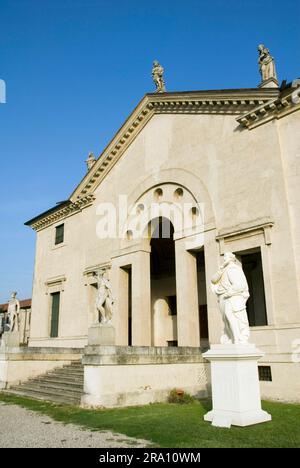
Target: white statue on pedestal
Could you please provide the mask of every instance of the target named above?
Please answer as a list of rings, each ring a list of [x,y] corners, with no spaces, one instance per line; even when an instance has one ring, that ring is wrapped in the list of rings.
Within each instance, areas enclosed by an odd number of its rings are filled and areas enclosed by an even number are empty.
[[[246,308],[246,303],[249,297],[249,293],[247,281],[241,266],[237,263],[235,255],[228,251],[224,256],[224,263],[213,277],[211,283],[211,289],[217,296],[224,324],[224,334],[221,338],[221,344],[211,344],[210,349],[202,356],[210,362],[211,374],[211,381],[213,409],[204,415],[204,420],[211,422],[213,426],[229,428],[233,425],[244,427],[254,424],[270,421],[272,416],[262,410],[258,374],[258,361],[264,354],[252,344],[248,343],[249,335],[249,326]]]
[[[104,270],[100,270],[94,274],[97,280],[97,284],[98,288],[97,292],[96,303],[95,305],[97,314],[96,321],[101,324],[111,324],[113,312],[113,305],[114,301],[112,295],[112,291],[110,281],[107,276],[107,272]]]
[[[12,292],[11,297],[11,298],[8,303],[7,317],[8,319],[9,332],[18,331],[19,331],[19,321],[20,305],[19,300],[15,297],[17,296],[17,292]]]
[[[236,262],[236,258],[234,254],[227,251],[224,255],[224,263],[213,277],[211,281],[211,290],[217,295],[220,310],[224,324],[224,333],[221,338],[221,344],[231,343],[236,344],[244,344],[248,342],[250,333],[246,307],[246,303],[249,297],[249,291],[247,281],[242,268]]]

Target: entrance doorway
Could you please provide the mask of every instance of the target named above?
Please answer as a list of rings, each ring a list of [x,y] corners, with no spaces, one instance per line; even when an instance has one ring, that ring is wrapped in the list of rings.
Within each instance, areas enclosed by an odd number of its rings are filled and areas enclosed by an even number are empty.
[[[176,292],[175,253],[175,245],[173,237],[174,233],[174,228],[170,220],[162,216],[151,221],[151,232],[152,232],[150,244],[151,248],[150,262],[151,280],[151,301],[152,323],[152,346],[177,346],[177,315]]]
[[[160,216],[151,222],[151,230],[152,234],[150,243],[151,249],[150,260],[151,282],[151,307],[152,329],[152,346],[178,346],[177,320],[176,279],[175,256],[174,228],[170,220]],[[207,347],[209,338],[208,333],[207,303],[206,288],[205,266],[204,249],[190,254],[196,256],[197,266],[197,284],[199,311],[200,347]]]
[[[198,292],[199,314],[200,340],[200,346],[206,348],[209,344],[208,327],[207,304],[206,280],[205,269],[205,265],[204,248],[196,253],[197,265],[197,282]]]

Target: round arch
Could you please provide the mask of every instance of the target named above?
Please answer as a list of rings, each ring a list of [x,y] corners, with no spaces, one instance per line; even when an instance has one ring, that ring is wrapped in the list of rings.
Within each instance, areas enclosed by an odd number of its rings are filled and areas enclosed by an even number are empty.
[[[183,230],[183,223],[187,223],[188,227],[193,227],[195,223],[203,225],[214,223],[214,215],[211,201],[205,186],[198,177],[186,170],[178,169],[161,170],[158,174],[151,174],[130,193],[128,197],[128,211],[126,220],[121,230],[122,234],[119,245],[119,249],[128,248],[130,244],[141,242],[149,245],[151,235],[148,231],[148,227],[151,220],[159,217],[163,217],[168,219],[172,222],[175,232],[179,232]]]

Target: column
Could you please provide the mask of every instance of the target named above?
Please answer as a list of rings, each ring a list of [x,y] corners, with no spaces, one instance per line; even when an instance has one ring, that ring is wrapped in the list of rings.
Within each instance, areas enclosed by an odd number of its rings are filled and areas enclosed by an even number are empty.
[[[193,253],[186,250],[186,243],[185,239],[180,239],[175,241],[176,278],[177,313],[178,342],[178,346],[191,346],[196,347],[200,346],[199,306],[198,301],[197,272],[197,261],[196,257]]]
[[[112,287],[114,299],[115,301],[114,306],[114,310],[113,323],[115,327],[116,339],[116,345],[121,346],[128,346],[128,318],[129,310],[128,312],[129,302],[128,294],[129,290],[129,274],[125,268],[121,267],[119,262],[113,262],[111,274],[112,278]]]
[[[133,255],[132,268],[132,346],[151,346],[151,337],[152,333],[151,326],[151,283],[150,260],[150,253],[147,251],[136,251]]]

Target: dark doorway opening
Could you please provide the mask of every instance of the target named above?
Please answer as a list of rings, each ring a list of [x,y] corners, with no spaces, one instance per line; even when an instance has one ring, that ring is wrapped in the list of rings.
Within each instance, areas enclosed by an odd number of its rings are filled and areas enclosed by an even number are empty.
[[[173,239],[174,231],[173,224],[166,218],[160,217],[152,221],[152,226],[154,229],[150,243],[151,249],[151,276],[158,278],[165,275],[175,276],[175,244]]]
[[[261,251],[256,251],[258,252],[243,254],[239,254],[244,272],[248,283],[250,296],[246,304],[249,323],[250,326],[263,326],[268,325],[267,318],[263,272],[262,264]]]
[[[151,250],[150,260],[151,282],[151,298],[152,320],[152,346],[177,346],[177,314],[176,291],[175,249],[175,245],[173,237],[174,233],[174,229],[172,223],[166,218],[160,217],[151,221],[151,232],[152,232],[150,244]]]
[[[196,252],[197,264],[198,291],[199,311],[199,316],[200,338],[200,345],[204,347],[208,346],[209,333],[208,332],[208,324],[207,305],[206,284],[205,267],[205,263],[204,250]]]

